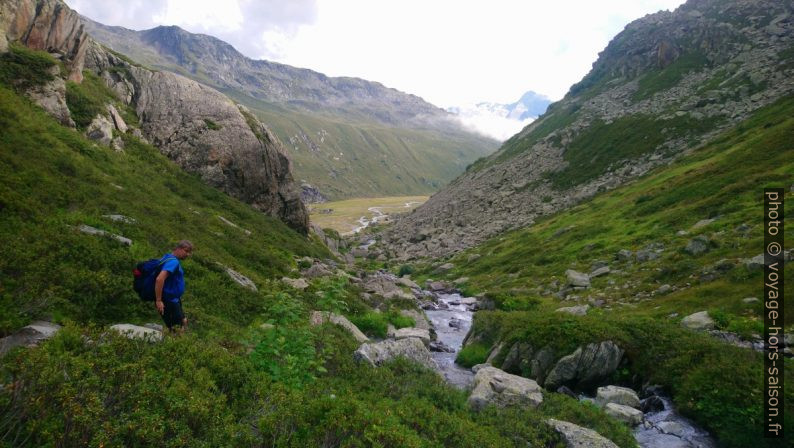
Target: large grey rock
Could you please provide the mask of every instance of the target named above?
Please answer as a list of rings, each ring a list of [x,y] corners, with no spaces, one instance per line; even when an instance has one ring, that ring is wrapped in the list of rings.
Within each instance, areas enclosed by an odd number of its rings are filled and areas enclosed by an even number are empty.
[[[354,354],[354,359],[360,362],[365,362],[374,366],[379,366],[388,361],[398,357],[402,357],[420,364],[430,369],[436,370],[437,366],[431,355],[430,351],[426,348],[422,341],[416,338],[406,338],[408,339],[393,340],[389,339],[375,343],[369,342],[361,345]]]
[[[590,287],[590,279],[588,274],[583,273],[570,269],[565,272],[567,280],[567,284],[574,287]]]
[[[494,405],[502,407],[509,406],[527,406],[536,407],[542,403],[543,398],[540,386],[533,380],[510,374],[491,366],[481,365],[478,369],[474,378],[473,389],[468,401],[474,409],[481,409],[488,405]]]
[[[130,339],[138,339],[153,342],[161,341],[163,337],[163,333],[154,329],[146,327],[129,324],[115,324],[109,328]]]
[[[708,311],[701,311],[687,316],[682,319],[681,324],[682,325],[687,328],[700,331],[703,330],[711,330],[715,328],[715,323],[713,319],[709,316]]]
[[[710,242],[708,238],[704,236],[698,236],[689,241],[687,245],[684,250],[691,255],[696,256],[709,251],[709,244]]]
[[[111,214],[107,215],[103,215],[101,216],[108,219],[111,221],[116,222],[120,222],[126,224],[137,224],[137,220],[133,218],[118,214]]]
[[[39,106],[65,126],[75,127],[75,123],[71,118],[70,112],[66,103],[66,82],[59,76],[60,70],[59,65],[55,65],[49,70],[53,76],[53,80],[41,85],[34,86],[24,93]]]
[[[544,387],[548,389],[555,390],[562,385],[573,386],[580,388],[589,388],[609,377],[617,368],[623,356],[623,350],[611,341],[604,341],[600,343],[593,343],[586,346],[577,348],[572,354],[561,357],[545,378]]]
[[[554,311],[559,312],[563,312],[574,315],[578,316],[582,316],[586,315],[588,310],[589,310],[590,306],[586,304],[576,306],[559,308]]]
[[[421,289],[420,286],[409,278],[405,277],[401,277],[396,280],[397,284],[408,287],[414,289]]]
[[[437,269],[439,271],[447,271],[453,269],[455,265],[452,263],[445,263],[445,264],[438,266]]]
[[[300,190],[293,180],[291,162],[286,150],[274,134],[243,107],[235,104],[226,96],[211,88],[175,74],[164,71],[151,71],[141,67],[131,65],[92,42],[86,51],[86,66],[101,74],[109,86],[134,105],[146,139],[185,170],[198,175],[206,183],[250,204],[262,212],[277,217],[294,229],[304,234],[309,233],[308,213],[300,197]]]
[[[51,338],[60,330],[61,326],[50,322],[42,321],[34,321],[13,334],[0,339],[0,357],[15,347],[31,347],[36,345],[42,341]]]
[[[603,407],[609,403],[613,403],[628,406],[637,409],[639,409],[641,405],[639,398],[633,390],[628,388],[611,385],[610,386],[600,387],[597,390],[595,401],[598,406]]]
[[[107,105],[107,110],[109,114],[115,128],[121,133],[126,133],[128,129],[127,125],[117,110],[112,104]]]
[[[133,242],[128,238],[114,234],[83,224],[78,226],[78,230],[84,233],[91,235],[102,236],[109,237],[125,245],[130,246]]]
[[[711,219],[707,219],[701,220],[694,224],[690,229],[691,230],[695,230],[706,226],[716,221],[716,217]]]
[[[425,345],[429,344],[431,339],[430,334],[428,329],[424,329],[411,327],[406,328],[396,329],[393,333],[392,337],[397,340],[409,338],[416,338],[422,341]]]
[[[234,270],[228,267],[224,267],[227,274],[231,279],[241,286],[254,291],[258,290],[254,282],[245,276]]]
[[[369,338],[359,330],[357,326],[351,322],[344,316],[333,313],[320,311],[313,311],[310,316],[310,323],[313,325],[320,325],[324,323],[329,322],[340,326],[350,333],[355,338],[357,342],[361,343],[368,342]]]
[[[305,277],[309,279],[313,279],[332,275],[333,273],[330,268],[325,265],[321,263],[315,263],[307,269],[300,272]]]
[[[85,133],[88,138],[96,142],[105,146],[109,146],[113,137],[113,126],[109,120],[102,115],[97,115],[86,129]]]
[[[351,250],[351,254],[355,257],[361,258],[365,258],[367,257],[369,253],[368,249],[362,248],[360,248],[356,247],[358,248],[354,248]]]
[[[302,290],[307,288],[309,285],[307,281],[303,278],[295,279],[284,277],[280,280],[284,283],[294,288]]]
[[[605,275],[611,272],[610,267],[608,266],[602,266],[595,269],[589,274],[590,278],[593,278]]]
[[[615,258],[621,261],[630,261],[633,254],[630,250],[626,249],[622,249],[618,251]]]
[[[545,421],[559,433],[562,438],[566,448],[618,448],[618,445],[594,431],[590,429],[579,426],[572,423],[553,419],[549,419]]]
[[[765,257],[763,253],[748,259],[742,260],[747,269],[751,271],[755,271],[764,269],[765,265]]]
[[[643,419],[643,415],[642,411],[624,405],[613,403],[609,403],[603,408],[606,414],[631,426],[639,425]]]

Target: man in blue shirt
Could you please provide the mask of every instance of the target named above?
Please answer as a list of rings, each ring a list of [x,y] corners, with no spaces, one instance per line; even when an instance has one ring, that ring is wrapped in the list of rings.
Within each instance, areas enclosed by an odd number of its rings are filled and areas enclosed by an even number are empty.
[[[171,252],[163,256],[162,261],[164,261],[162,269],[155,281],[155,305],[158,311],[162,315],[164,322],[168,329],[173,331],[176,324],[180,327],[180,334],[187,328],[187,320],[182,310],[181,297],[185,290],[184,273],[179,260],[183,260],[192,254],[193,246],[189,240],[181,240]]]

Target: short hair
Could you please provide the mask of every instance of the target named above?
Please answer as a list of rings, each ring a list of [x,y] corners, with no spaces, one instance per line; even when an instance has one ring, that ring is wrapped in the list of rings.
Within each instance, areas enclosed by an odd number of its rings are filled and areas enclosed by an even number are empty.
[[[181,248],[184,249],[191,251],[193,250],[193,244],[188,240],[180,240],[173,249]]]

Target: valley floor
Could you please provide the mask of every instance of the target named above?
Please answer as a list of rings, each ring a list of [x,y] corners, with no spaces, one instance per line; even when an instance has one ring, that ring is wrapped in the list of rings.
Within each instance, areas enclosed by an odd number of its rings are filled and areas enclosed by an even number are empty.
[[[311,222],[318,225],[322,228],[330,228],[342,234],[350,234],[363,226],[362,219],[368,222],[383,215],[392,215],[398,213],[407,213],[427,201],[428,196],[395,196],[391,197],[369,198],[360,198],[314,204],[309,206]]]

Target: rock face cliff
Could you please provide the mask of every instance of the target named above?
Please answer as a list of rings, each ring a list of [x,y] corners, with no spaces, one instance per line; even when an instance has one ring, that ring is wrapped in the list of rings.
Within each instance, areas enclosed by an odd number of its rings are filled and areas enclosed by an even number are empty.
[[[537,217],[563,210],[599,192],[612,189],[690,151],[747,118],[755,110],[794,92],[794,6],[791,2],[730,0],[691,0],[673,12],[658,12],[631,23],[611,41],[582,81],[572,87],[564,99],[552,105],[544,115],[506,142],[496,153],[471,165],[467,171],[410,215],[396,222],[384,237],[395,257],[408,258],[449,254],[477,244],[498,233],[532,224]]]
[[[9,0],[0,3],[0,51],[7,51],[9,42],[17,41],[32,49],[50,52],[63,61],[69,72],[69,80],[81,81],[84,57],[88,36],[85,32],[80,16],[61,2],[53,1],[25,1]]]
[[[148,70],[117,56],[99,45],[85,34],[78,15],[61,2],[54,0],[17,0],[2,3],[0,26],[3,32],[5,46],[15,41],[35,49],[42,49],[58,56],[70,70],[70,79],[80,82],[84,67],[100,76],[124,104],[133,107],[140,121],[142,136],[184,169],[197,174],[207,183],[283,221],[291,227],[304,234],[308,233],[308,214],[292,177],[290,160],[277,138],[242,106],[238,106],[220,92],[178,75]],[[52,94],[38,92],[46,98],[38,103],[44,105],[49,98],[63,96],[63,91],[52,90]],[[116,124],[116,131],[125,132],[127,126]],[[114,123],[118,118],[108,108]],[[68,109],[67,116],[58,118],[67,125]],[[101,133],[110,139],[108,130]],[[57,111],[44,108],[57,116]],[[98,121],[110,122],[99,116]]]

